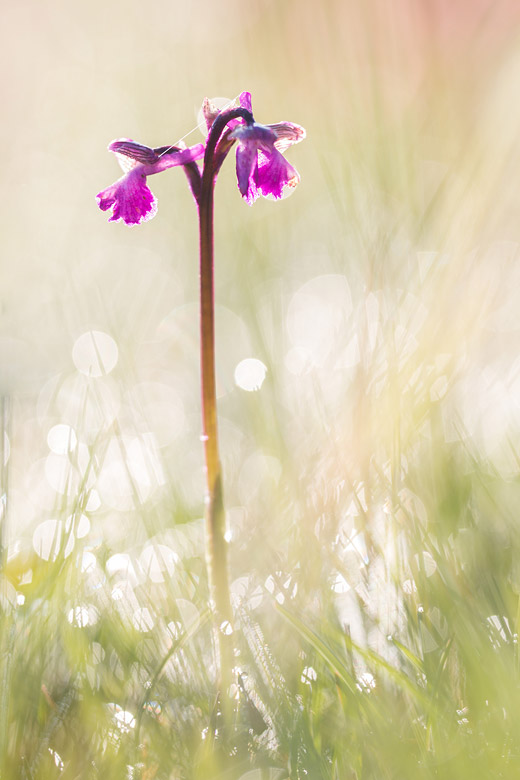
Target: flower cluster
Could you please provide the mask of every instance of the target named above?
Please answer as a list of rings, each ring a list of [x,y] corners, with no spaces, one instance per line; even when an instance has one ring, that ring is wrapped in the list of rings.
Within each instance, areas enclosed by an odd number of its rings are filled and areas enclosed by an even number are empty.
[[[157,211],[157,201],[147,184],[147,177],[172,167],[183,166],[189,180],[192,191],[197,202],[204,170],[199,168],[197,161],[204,159],[204,165],[211,165],[215,176],[231,146],[236,143],[236,168],[239,191],[248,204],[252,204],[258,196],[281,198],[286,188],[295,186],[299,181],[298,173],[282,154],[287,148],[305,138],[305,130],[297,124],[286,122],[270,125],[257,124],[253,119],[250,93],[244,92],[240,95],[238,108],[219,111],[206,99],[203,109],[208,129],[206,144],[198,144],[185,149],[176,146],[152,148],[138,144],[128,139],[119,139],[111,143],[107,149],[115,153],[124,173],[120,179],[97,195],[98,206],[104,211],[112,210],[110,221],[122,220],[126,225],[134,225],[151,219]],[[209,140],[214,130],[217,136],[211,145]],[[208,161],[208,148],[211,153]]]

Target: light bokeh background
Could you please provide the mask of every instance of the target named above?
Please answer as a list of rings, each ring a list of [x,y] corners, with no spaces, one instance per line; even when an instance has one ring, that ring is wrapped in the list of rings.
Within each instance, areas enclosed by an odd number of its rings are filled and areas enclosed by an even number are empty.
[[[307,128],[308,140],[288,153],[303,179],[291,198],[279,204],[262,201],[250,209],[238,198],[231,157],[218,181],[216,225],[219,375],[223,435],[243,457],[238,440],[277,450],[276,435],[314,471],[339,455],[356,471],[381,446],[391,458],[395,425],[413,437],[421,423],[421,405],[448,396],[444,409],[446,436],[466,436],[514,470],[515,456],[506,440],[517,422],[518,246],[517,186],[519,117],[515,97],[520,65],[517,43],[520,10],[516,2],[332,2],[235,2],[217,3],[92,3],[81,9],[63,2],[17,4],[5,9],[3,108],[3,268],[1,334],[3,392],[14,397],[12,435],[22,440],[19,460],[13,457],[13,487],[46,450],[47,427],[59,423],[82,427],[86,445],[119,415],[128,434],[149,433],[172,471],[185,466],[178,478],[196,504],[201,457],[198,441],[196,212],[183,176],[175,170],[150,181],[160,203],[156,219],[135,229],[107,223],[93,196],[120,175],[116,161],[105,150],[110,139],[124,135],[150,145],[200,141],[196,117],[204,95],[234,97],[243,89],[251,90],[258,121],[294,120]],[[93,383],[93,393],[105,393],[94,422],[82,418],[83,381],[76,376],[72,353],[77,338],[93,329],[114,338],[118,360],[108,378]],[[236,364],[250,358],[263,361],[268,377],[261,391],[250,396],[233,383]],[[244,493],[234,461],[226,476],[237,503]],[[52,388],[64,381],[68,400],[51,409]],[[30,407],[40,392],[38,410]]]
[[[2,536],[8,547],[8,602],[14,605],[38,559],[52,562],[60,551],[106,586],[107,604],[125,603],[128,623],[144,634],[160,623],[160,592],[182,557],[202,557],[203,478],[198,367],[198,273],[196,209],[181,171],[171,170],[148,181],[160,204],[156,218],[136,228],[111,223],[97,207],[94,195],[121,175],[107,143],[123,136],[151,146],[202,141],[196,118],[204,96],[233,98],[248,89],[257,122],[295,121],[307,128],[307,139],[287,152],[302,181],[288,200],[247,205],[239,198],[232,154],[221,172],[216,191],[216,277],[219,414],[234,594],[255,609],[272,597],[281,604],[294,598],[295,570],[305,571],[309,594],[320,579],[319,549],[340,544],[341,566],[329,572],[340,618],[361,636],[363,629],[345,595],[355,585],[344,572],[375,562],[367,598],[382,624],[373,646],[403,618],[392,591],[376,584],[392,581],[410,595],[414,587],[401,538],[385,522],[405,506],[417,518],[435,510],[430,480],[453,443],[495,480],[496,502],[514,506],[520,424],[520,226],[517,195],[520,170],[520,4],[515,0],[324,0],[222,0],[75,3],[29,0],[5,5],[2,16],[2,284],[0,290],[0,382],[10,457],[2,475],[8,498]],[[93,597],[88,607],[71,597],[65,604],[69,625],[95,624],[104,606]],[[189,587],[173,585],[180,613],[194,611]]]

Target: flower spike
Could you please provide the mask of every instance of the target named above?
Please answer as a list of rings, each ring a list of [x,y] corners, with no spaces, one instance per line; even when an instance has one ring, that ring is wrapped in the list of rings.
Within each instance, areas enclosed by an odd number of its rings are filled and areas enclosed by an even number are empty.
[[[289,147],[305,138],[305,130],[297,124],[286,122],[264,125],[255,122],[252,112],[251,94],[245,91],[240,94],[237,107],[220,110],[208,99],[204,100],[203,111],[208,131],[206,143],[187,148],[172,146],[152,148],[124,138],[113,141],[108,147],[116,156],[125,174],[120,179],[97,195],[98,206],[104,211],[112,211],[109,221],[121,220],[128,225],[135,225],[150,220],[157,212],[157,201],[147,184],[147,177],[171,167],[183,166],[192,192],[199,208],[204,179],[213,182],[233,144],[237,143],[236,158],[236,170],[239,191],[248,204],[252,205],[260,195],[277,199],[282,198],[287,189],[296,186],[300,180],[299,173],[282,155]],[[204,163],[201,169],[195,164],[203,158]]]

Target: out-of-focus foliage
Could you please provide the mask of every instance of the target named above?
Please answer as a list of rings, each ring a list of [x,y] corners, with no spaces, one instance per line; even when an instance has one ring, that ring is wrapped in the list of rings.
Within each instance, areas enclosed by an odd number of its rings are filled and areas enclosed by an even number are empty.
[[[3,271],[0,295],[0,379],[2,398],[2,549],[0,593],[0,775],[7,780],[126,778],[165,780],[327,778],[362,780],[517,778],[520,772],[518,627],[520,583],[518,526],[520,409],[518,200],[520,117],[518,103],[520,8],[516,0],[323,2],[210,0],[74,4],[32,1],[7,5],[3,12]],[[259,122],[297,121],[307,129],[308,140],[287,153],[303,178],[290,200],[246,207],[236,190],[231,159],[222,170],[216,189],[217,332],[220,435],[229,525],[231,586],[236,616],[236,708],[232,733],[222,734],[215,692],[214,647],[208,611],[202,518],[203,485],[198,378],[197,234],[195,208],[181,171],[153,177],[160,208],[154,220],[133,230],[111,223],[97,209],[93,195],[120,175],[105,145],[121,135],[152,146],[176,142],[195,126],[203,96],[233,96],[250,89]],[[185,142],[200,141],[198,129]]]

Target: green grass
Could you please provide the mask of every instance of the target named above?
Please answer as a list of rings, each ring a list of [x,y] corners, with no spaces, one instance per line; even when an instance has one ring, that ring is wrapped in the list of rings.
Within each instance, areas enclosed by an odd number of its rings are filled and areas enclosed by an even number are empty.
[[[313,504],[324,500],[333,478],[320,495],[308,483],[291,502],[290,474],[257,498],[249,516],[265,511],[265,539],[258,519],[231,542],[232,579],[242,578],[237,597],[237,667],[241,669],[232,732],[222,736],[214,686],[214,651],[207,605],[205,570],[200,544],[177,546],[179,558],[173,575],[154,583],[139,574],[129,581],[106,565],[113,551],[101,534],[105,516],[99,515],[99,535],[76,539],[73,552],[65,558],[66,536],[54,562],[12,554],[6,565],[2,603],[2,778],[96,777],[185,778],[226,777],[395,778],[516,777],[520,755],[517,716],[519,710],[516,479],[500,479],[490,462],[478,461],[462,442],[441,442],[436,406],[429,406],[430,440],[414,443],[406,473],[394,484],[395,471],[370,462],[362,496],[344,481],[318,510]],[[116,548],[128,550],[137,570],[138,548],[149,535],[176,530],[178,539],[187,539],[195,521],[179,517],[178,501],[165,494],[151,510],[138,508],[126,514],[128,544]],[[147,609],[152,622],[144,632],[135,622],[135,609]],[[351,546],[344,535],[346,526],[355,527],[365,543]],[[82,551],[89,549],[96,557],[91,569],[81,572]],[[113,600],[118,579],[125,594]],[[24,594],[23,603],[13,603],[13,594]]]

